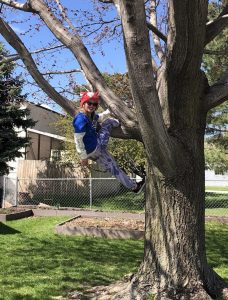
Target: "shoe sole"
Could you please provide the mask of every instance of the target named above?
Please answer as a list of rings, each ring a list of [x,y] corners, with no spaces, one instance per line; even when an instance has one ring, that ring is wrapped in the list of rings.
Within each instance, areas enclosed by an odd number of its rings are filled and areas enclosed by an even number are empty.
[[[136,194],[138,194],[142,192],[144,190],[145,186],[145,181],[144,183],[139,190],[139,192],[138,190]]]

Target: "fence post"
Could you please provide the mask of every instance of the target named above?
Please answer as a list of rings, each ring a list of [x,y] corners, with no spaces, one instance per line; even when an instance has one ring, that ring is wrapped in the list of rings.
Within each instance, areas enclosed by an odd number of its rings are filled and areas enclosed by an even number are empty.
[[[90,210],[92,207],[92,179],[90,176],[89,180],[90,194]]]
[[[6,176],[4,176],[3,179],[3,188],[2,203],[2,207],[5,208],[5,202],[6,188]]]
[[[15,197],[15,205],[17,208],[18,204],[18,190],[19,180],[17,176],[16,178],[16,182]]]

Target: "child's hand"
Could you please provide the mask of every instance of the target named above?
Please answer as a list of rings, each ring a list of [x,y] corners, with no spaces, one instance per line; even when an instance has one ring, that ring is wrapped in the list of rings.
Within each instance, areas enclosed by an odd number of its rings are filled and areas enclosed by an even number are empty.
[[[88,159],[82,159],[81,161],[81,165],[84,166],[88,166]]]

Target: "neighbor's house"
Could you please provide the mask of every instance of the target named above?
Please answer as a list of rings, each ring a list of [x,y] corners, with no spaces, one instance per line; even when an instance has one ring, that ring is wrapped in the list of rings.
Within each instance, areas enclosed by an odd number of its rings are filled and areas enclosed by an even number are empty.
[[[47,169],[47,162],[51,159],[54,154],[62,149],[63,145],[64,137],[60,135],[55,125],[61,115],[58,113],[43,105],[37,104],[28,101],[24,101],[21,108],[28,108],[30,111],[30,116],[36,123],[34,127],[27,129],[27,131],[22,130],[18,132],[18,136],[26,136],[30,137],[30,146],[21,149],[22,156],[19,158],[17,158],[13,161],[9,162],[9,166],[12,167],[7,177],[7,184],[8,190],[15,190],[16,181],[18,177],[22,177],[27,178],[36,177],[45,173]],[[4,177],[0,176],[0,190],[4,185]]]
[[[40,162],[35,165],[39,164],[43,161],[49,161],[56,152],[60,151],[63,147],[63,142],[65,138],[59,134],[56,124],[60,118],[61,114],[57,113],[46,106],[25,101],[22,106],[24,108],[28,108],[30,111],[30,116],[36,123],[34,127],[26,130],[28,131],[20,131],[19,134],[21,136],[28,136],[30,139],[30,145],[27,147],[21,149],[22,157],[18,158],[8,164],[14,169],[9,172],[9,177],[13,178],[20,177],[34,176],[35,169],[32,163],[35,161]],[[26,172],[22,169],[24,165],[26,160],[29,167]]]

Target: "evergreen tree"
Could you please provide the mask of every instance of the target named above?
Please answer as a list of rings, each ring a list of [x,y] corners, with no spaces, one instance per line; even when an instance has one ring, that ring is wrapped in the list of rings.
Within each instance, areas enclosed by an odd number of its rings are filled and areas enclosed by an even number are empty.
[[[7,163],[17,157],[21,157],[23,155],[20,151],[21,148],[27,146],[29,143],[29,139],[26,137],[22,137],[18,136],[19,132],[28,128],[34,126],[35,123],[29,117],[29,109],[22,109],[20,104],[25,100],[25,95],[21,95],[22,89],[22,82],[17,76],[13,77],[14,64],[10,63],[2,63],[0,67],[0,176],[7,174],[9,172],[10,168]],[[0,44],[0,55],[2,58],[7,55],[7,51],[4,48],[2,44]]]

